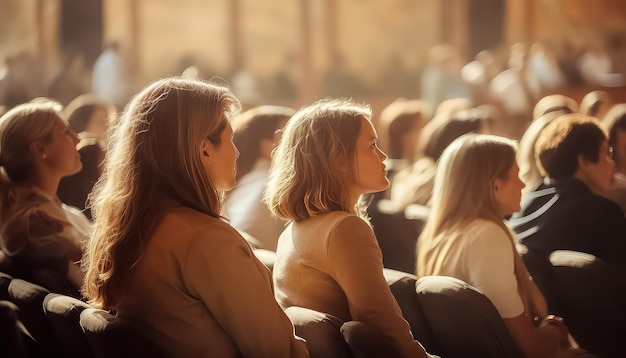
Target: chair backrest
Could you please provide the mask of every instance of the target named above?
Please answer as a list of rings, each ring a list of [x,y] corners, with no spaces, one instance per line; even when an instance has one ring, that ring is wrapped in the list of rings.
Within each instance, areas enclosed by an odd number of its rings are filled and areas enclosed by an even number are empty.
[[[79,290],[63,275],[57,271],[49,268],[41,268],[31,267],[18,260],[8,256],[4,252],[0,251],[0,272],[3,272],[13,277],[25,280],[36,284],[46,288],[52,292],[60,293],[74,297],[79,298],[80,296]]]
[[[27,269],[22,265],[17,262],[12,258],[8,256],[2,251],[0,251],[0,272],[3,272],[11,276],[16,278],[29,279],[29,273]]]
[[[8,288],[10,283],[13,279],[13,276],[7,273],[0,271],[0,300],[10,300],[10,295],[9,297]]]
[[[301,307],[292,306],[286,309],[285,312],[294,326],[296,335],[303,338],[307,341],[307,347],[311,358],[352,358],[353,356],[350,347],[342,335],[341,328],[344,323],[342,320],[332,315]]]
[[[42,349],[49,352],[49,356],[56,357],[62,356],[60,349],[53,337],[52,330],[48,323],[43,310],[43,302],[45,298],[50,292],[48,289],[25,280],[19,279],[13,279],[8,288],[10,299],[19,309],[19,316],[26,328]]]
[[[563,301],[562,311],[557,313],[563,317],[572,335],[583,348],[602,357],[615,357],[623,355],[623,347],[621,341],[625,329],[621,328],[626,320],[626,286],[624,279],[626,272],[623,268],[614,267],[593,255],[585,253],[565,250],[559,250],[552,253],[549,258],[552,265],[556,283],[556,288],[562,293]]]
[[[518,243],[516,246],[516,250],[520,255],[526,267],[533,278],[536,284],[544,296],[548,305],[548,309],[550,313],[557,314],[562,311],[562,295],[560,291],[556,289],[554,273],[548,255],[536,250],[530,249],[525,245]]]
[[[521,352],[514,341],[498,312],[489,299],[473,287],[461,280],[452,277],[442,276],[424,276],[417,280],[416,286],[419,302],[442,351],[437,353],[446,358],[465,357],[500,357],[504,358],[521,357]]]
[[[90,308],[90,305],[76,298],[56,293],[50,293],[45,298],[43,302],[43,307],[46,318],[50,326],[55,339],[57,340],[59,347],[65,357],[70,358],[89,358],[94,356],[86,337],[80,325],[80,314],[85,309]]]
[[[0,300],[0,333],[0,355],[4,357],[26,358],[30,357],[34,352],[29,349],[29,340],[31,346],[35,347],[35,341],[21,322],[19,316],[19,308],[12,302],[4,300]]]
[[[405,216],[404,208],[389,200],[381,199],[377,204],[368,206],[368,214],[380,248],[383,256],[383,261],[384,267],[407,272],[414,272],[416,265],[416,245],[418,237],[423,227],[424,221],[409,219]]]
[[[389,269],[384,269],[384,275],[392,293],[394,296],[402,312],[404,318],[410,325],[414,338],[422,344],[429,353],[437,354],[442,350],[439,347],[420,304],[418,298],[416,291],[416,282],[418,277],[414,275],[400,271]]]
[[[162,357],[163,353],[159,351],[155,344],[144,336],[137,327],[127,321],[113,315],[109,311],[91,307],[83,310],[80,315],[80,324],[86,336],[92,351],[96,358],[118,357]]]

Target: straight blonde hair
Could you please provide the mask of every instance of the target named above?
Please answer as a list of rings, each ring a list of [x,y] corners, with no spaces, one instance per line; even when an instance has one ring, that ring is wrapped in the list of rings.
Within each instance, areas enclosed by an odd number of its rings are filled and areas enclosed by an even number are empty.
[[[88,245],[85,260],[86,275],[83,291],[92,304],[108,309],[115,309],[122,299],[128,273],[140,258],[146,244],[162,215],[161,208],[164,200],[172,199],[183,205],[214,217],[219,217],[223,194],[218,192],[203,166],[199,146],[205,138],[215,145],[220,145],[220,136],[232,116],[239,111],[239,103],[227,88],[197,80],[174,78],[166,78],[150,84],[132,99],[115,125],[111,127],[103,173],[90,197],[92,212],[95,222],[93,235]]]
[[[361,127],[362,119],[371,120],[372,114],[369,106],[345,99],[324,99],[301,109],[288,121],[279,144],[273,153],[269,179],[264,199],[270,211],[279,218],[297,221],[306,219],[316,215],[333,211],[345,211],[364,217],[365,212],[363,203],[357,203],[356,207],[350,207],[349,188],[357,178],[347,176],[340,169],[340,165],[353,163],[356,157],[356,143]]]
[[[492,221],[499,225],[512,238],[510,231],[498,213],[493,187],[496,178],[507,179],[508,173],[515,162],[516,150],[516,143],[509,139],[497,136],[471,133],[461,136],[451,143],[444,151],[439,161],[435,177],[430,215],[418,241],[417,256],[417,273],[427,272],[424,264],[436,245],[435,238],[445,232],[453,232],[461,230],[475,219],[484,219]]]

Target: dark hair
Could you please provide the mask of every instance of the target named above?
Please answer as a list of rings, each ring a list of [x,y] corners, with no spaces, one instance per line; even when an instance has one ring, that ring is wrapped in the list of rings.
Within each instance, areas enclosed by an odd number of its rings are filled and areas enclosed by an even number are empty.
[[[250,171],[260,156],[260,145],[263,140],[272,140],[277,129],[279,129],[281,121],[285,121],[291,117],[296,111],[288,107],[272,106],[259,106],[246,111],[239,115],[234,121],[234,134],[233,141],[235,145],[240,153],[237,163],[237,181]]]
[[[584,159],[594,163],[598,163],[602,143],[607,140],[606,134],[600,126],[599,121],[593,117],[577,113],[561,115],[549,124],[540,134],[535,149],[540,165],[548,176],[556,179],[570,177],[574,175],[578,169],[578,158],[581,154]]]
[[[450,118],[446,121],[438,128],[434,130],[424,150],[424,155],[437,161],[447,146],[457,138],[465,134],[472,132],[477,132],[480,130],[482,123],[482,119],[477,116],[470,115],[470,111],[458,111],[450,114]]]

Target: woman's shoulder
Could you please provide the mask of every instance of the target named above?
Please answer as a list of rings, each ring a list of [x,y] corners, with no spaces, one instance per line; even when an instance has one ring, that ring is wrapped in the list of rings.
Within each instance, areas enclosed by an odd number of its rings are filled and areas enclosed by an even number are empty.
[[[507,235],[504,228],[500,225],[492,220],[484,219],[475,219],[465,226],[466,227],[461,229],[469,236],[476,238],[488,238],[505,236]]]
[[[467,227],[463,230],[467,239],[468,244],[493,247],[501,245],[509,246],[511,243],[503,226],[491,220],[483,219],[475,219],[467,225]]]
[[[222,219],[215,217],[188,207],[181,206],[179,207],[168,209],[164,214],[162,222],[166,225],[171,225],[175,229],[192,232],[201,231],[210,228],[223,229],[232,228],[229,224]]]
[[[319,215],[317,215],[306,220],[310,223],[314,223],[318,225],[322,225],[327,228],[331,229],[338,226],[349,226],[353,225],[357,226],[364,225],[368,225],[366,221],[360,217],[354,214],[348,212],[342,211],[334,211],[326,213]]]

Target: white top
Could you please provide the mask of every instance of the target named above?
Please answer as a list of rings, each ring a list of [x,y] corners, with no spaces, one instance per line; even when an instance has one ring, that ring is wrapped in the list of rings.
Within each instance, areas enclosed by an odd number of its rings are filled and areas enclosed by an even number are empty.
[[[430,256],[434,263],[426,266],[434,268],[433,272],[418,273],[422,275],[442,275],[455,277],[464,281],[476,288],[489,298],[503,318],[513,318],[523,313],[524,309],[523,303],[518,291],[517,281],[514,271],[513,244],[503,229],[494,222],[482,219],[478,219],[463,228],[462,232],[448,232],[437,236],[433,242],[437,243],[434,250],[440,253]],[[447,250],[447,254],[444,258],[441,252]]]
[[[242,177],[235,188],[229,193],[224,210],[224,215],[230,219],[230,224],[238,230],[246,232],[257,240],[249,243],[256,248],[260,248],[275,251],[279,237],[285,227],[285,222],[277,218],[273,215],[262,201],[262,197],[267,183],[269,166],[270,164],[269,160],[259,159],[255,164],[251,171]]]

